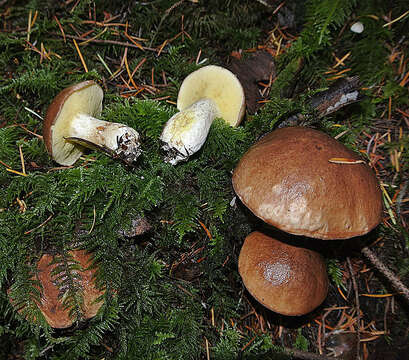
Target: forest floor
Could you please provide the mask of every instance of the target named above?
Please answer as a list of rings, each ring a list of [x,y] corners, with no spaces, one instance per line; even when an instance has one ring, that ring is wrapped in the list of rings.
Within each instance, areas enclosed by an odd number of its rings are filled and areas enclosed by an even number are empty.
[[[14,154],[0,148],[1,186],[5,195],[12,178],[61,170],[48,160],[44,147],[29,149],[31,139],[41,142],[42,118],[53,97],[64,87],[83,80],[97,80],[106,92],[105,103],[152,100],[168,111],[175,108],[178,88],[185,77],[200,65],[213,63],[228,67],[236,61],[244,64],[244,71],[255,72],[250,66],[259,66],[264,76],[255,83],[258,93],[245,120],[270,119],[269,128],[301,109],[295,103],[304,93],[307,99],[317,89],[324,89],[339,80],[354,75],[360,75],[362,100],[325,117],[315,125],[362,154],[380,181],[384,205],[382,224],[364,238],[332,242],[326,253],[331,282],[328,296],[323,305],[308,315],[294,318],[279,315],[262,307],[244,289],[237,274],[237,257],[243,237],[225,248],[233,249],[231,255],[224,253],[218,268],[224,270],[225,282],[213,286],[236,301],[237,308],[218,312],[221,299],[205,310],[206,317],[197,321],[201,324],[199,357],[205,359],[221,358],[223,354],[231,354],[231,358],[260,358],[264,348],[266,359],[272,357],[268,342],[288,353],[293,349],[295,358],[308,359],[356,359],[357,350],[361,359],[409,359],[409,303],[360,251],[367,245],[404,284],[409,285],[409,34],[395,29],[408,29],[409,13],[399,1],[394,8],[385,4],[376,11],[377,1],[353,10],[344,22],[332,27],[330,44],[310,58],[302,59],[288,79],[282,76],[285,64],[279,62],[299,41],[305,20],[302,12],[295,10],[290,1],[243,1],[235,8],[217,1],[183,0],[178,1],[124,2],[119,6],[102,1],[9,1],[0,1],[0,130],[17,129],[13,141]],[[198,303],[211,304],[207,275],[201,275],[212,252],[205,244],[217,237],[211,223],[200,219],[180,236],[189,238],[183,246],[179,241],[173,248],[170,240],[164,240],[155,254],[177,288]],[[25,328],[18,335],[5,328],[25,320],[9,314],[10,309],[4,305],[0,340],[8,359],[26,358],[37,330]],[[114,358],[121,349],[119,335],[110,328],[92,348],[90,359]],[[12,206],[24,214],[25,202],[17,197],[0,203],[0,217]],[[245,62],[260,51],[272,57],[268,64]],[[3,299],[11,281],[10,268],[1,271]],[[154,216],[155,209],[145,207],[152,218],[162,218],[162,225],[173,221],[166,212]],[[275,85],[283,98],[279,106],[289,106],[281,112],[276,110],[277,101],[272,99]],[[34,358],[54,358],[42,344]],[[362,34],[351,32],[351,25],[360,21],[364,28]],[[174,336],[160,333],[162,337],[155,340],[160,347]],[[80,166],[100,160],[92,154]],[[354,42],[361,41],[368,49],[356,50]],[[136,244],[144,249],[149,241],[145,237]],[[246,229],[256,227],[251,219]],[[32,242],[43,241],[39,234]],[[46,225],[43,218],[38,227]],[[62,355],[61,345],[55,345]]]

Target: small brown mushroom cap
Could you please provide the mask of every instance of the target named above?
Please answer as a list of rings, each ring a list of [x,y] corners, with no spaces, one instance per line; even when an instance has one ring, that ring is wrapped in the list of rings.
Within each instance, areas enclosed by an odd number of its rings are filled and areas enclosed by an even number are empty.
[[[57,279],[53,272],[55,268],[58,264],[51,264],[54,259],[52,255],[44,254],[39,261],[37,265],[37,276],[33,278],[38,280],[41,285],[41,302],[37,304],[48,324],[54,328],[66,328],[71,326],[75,319],[71,318],[69,314],[69,309],[63,307],[61,290],[57,285]],[[79,286],[81,287],[83,295],[83,315],[86,320],[96,315],[99,309],[102,305],[102,302],[95,301],[104,294],[105,290],[101,290],[96,287],[94,278],[96,269],[87,269],[91,264],[91,255],[85,251],[81,250],[72,250],[70,253],[74,261],[78,262],[82,269],[76,274]]]
[[[254,144],[242,158],[234,171],[232,182],[235,192],[244,204],[257,216],[269,224],[289,233],[323,239],[344,239],[365,234],[381,223],[382,201],[380,188],[376,176],[367,164],[363,163],[359,155],[348,149],[341,143],[323,132],[303,127],[290,127],[273,131]],[[338,158],[352,160],[353,164],[334,163],[329,160]]]
[[[311,250],[286,244],[270,237],[260,232],[253,232],[246,238],[240,253],[238,266],[244,285],[252,296],[259,302],[270,310],[284,315],[295,316],[307,314],[321,304],[326,297],[328,290],[328,279],[325,264],[321,255]]]
[[[86,114],[94,117],[99,116],[102,110],[103,91],[100,86],[93,81],[84,81],[64,89],[57,95],[49,106],[46,115],[43,125],[43,138],[48,152],[53,159],[60,164],[65,165],[72,165],[82,155],[84,150],[82,147],[65,140],[65,137],[69,136],[70,122],[79,114]]]

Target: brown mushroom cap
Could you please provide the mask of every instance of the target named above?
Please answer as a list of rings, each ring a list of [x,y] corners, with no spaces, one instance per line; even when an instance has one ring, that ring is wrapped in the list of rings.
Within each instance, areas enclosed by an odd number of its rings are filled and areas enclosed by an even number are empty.
[[[79,114],[85,114],[95,117],[100,115],[102,108],[103,92],[100,86],[93,81],[84,81],[64,89],[57,95],[49,106],[46,115],[43,126],[43,138],[47,149],[51,157],[60,164],[65,165],[72,165],[83,153],[83,148],[75,144],[68,142],[64,138],[69,136],[70,122]]]
[[[74,321],[69,315],[69,309],[64,308],[61,298],[63,294],[57,285],[57,280],[53,272],[57,264],[50,264],[53,260],[53,255],[46,254],[42,256],[37,265],[37,276],[33,278],[38,280],[41,284],[41,302],[37,305],[50,326],[54,328],[66,328],[71,326]],[[96,299],[104,294],[105,290],[101,290],[97,289],[94,281],[95,269],[87,269],[91,261],[91,255],[83,250],[74,250],[69,252],[75,261],[81,266],[82,270],[77,273],[79,286],[82,288],[83,296],[83,314],[85,319],[89,319],[96,315],[99,309],[102,305],[102,302],[97,302]]]
[[[252,296],[264,306],[280,314],[293,316],[306,314],[320,305],[326,297],[328,289],[328,279],[325,264],[321,255],[311,250],[286,244],[259,232],[253,232],[246,238],[240,253],[238,266],[244,285]]]
[[[250,148],[240,161],[233,174],[233,187],[238,197],[254,214],[269,224],[289,233],[323,239],[343,239],[365,234],[378,225],[381,220],[382,208],[381,192],[376,176],[366,163],[347,164],[330,162],[329,159],[340,158],[356,161],[361,160],[358,155],[333,138],[322,132],[304,127],[281,128],[265,136]]]

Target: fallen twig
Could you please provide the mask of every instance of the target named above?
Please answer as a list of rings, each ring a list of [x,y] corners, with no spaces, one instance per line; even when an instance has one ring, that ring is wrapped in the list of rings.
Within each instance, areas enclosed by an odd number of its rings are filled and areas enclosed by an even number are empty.
[[[129,42],[124,42],[113,40],[91,39],[83,38],[83,37],[65,34],[65,37],[68,38],[76,40],[83,41],[89,43],[93,43],[107,45],[109,44],[114,45],[124,46],[128,47],[141,49],[141,47]],[[143,50],[151,51],[154,52],[158,52],[158,49],[154,48],[148,47],[143,46]],[[50,34],[62,37],[64,36],[60,33],[55,33],[53,32]],[[163,53],[166,53],[166,51],[162,50]]]
[[[382,273],[385,277],[392,285],[406,300],[409,304],[409,290],[395,274],[367,247],[364,247],[361,251],[372,264],[376,267],[378,271]]]

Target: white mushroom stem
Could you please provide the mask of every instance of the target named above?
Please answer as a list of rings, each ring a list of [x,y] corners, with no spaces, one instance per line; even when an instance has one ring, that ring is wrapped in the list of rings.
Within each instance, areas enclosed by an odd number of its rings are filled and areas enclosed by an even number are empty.
[[[66,140],[77,143],[86,147],[97,147],[108,153],[114,157],[118,157],[126,163],[131,164],[135,162],[141,152],[139,140],[139,133],[135,130],[123,124],[103,121],[86,114],[80,113],[71,121],[67,136],[65,138]]]
[[[209,98],[204,98],[195,102],[190,106],[171,117],[166,124],[161,135],[160,139],[163,143],[162,148],[169,153],[164,160],[175,166],[178,162],[185,160],[200,149],[206,140],[211,125],[213,121],[219,114],[219,110],[215,102]]]

